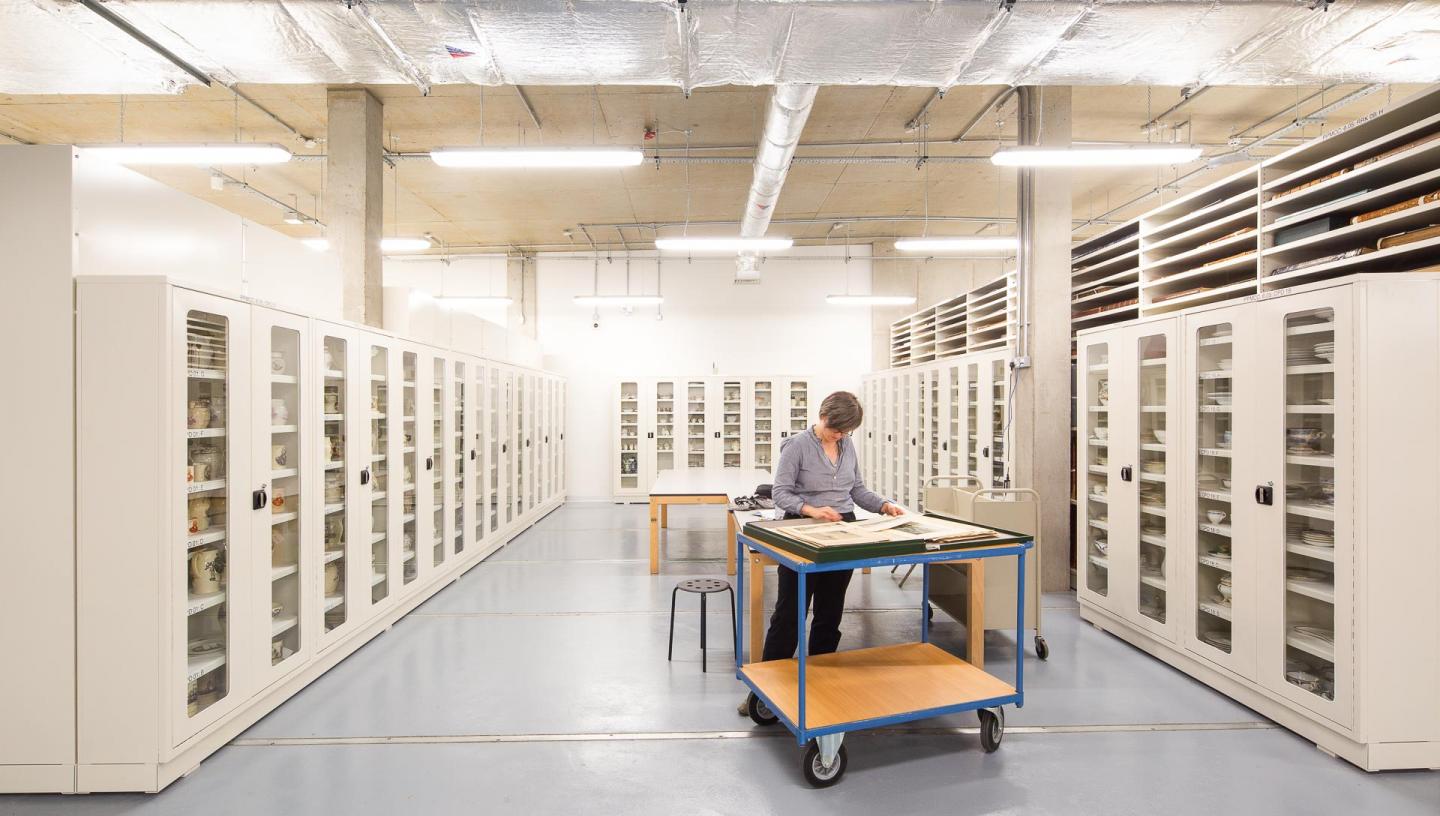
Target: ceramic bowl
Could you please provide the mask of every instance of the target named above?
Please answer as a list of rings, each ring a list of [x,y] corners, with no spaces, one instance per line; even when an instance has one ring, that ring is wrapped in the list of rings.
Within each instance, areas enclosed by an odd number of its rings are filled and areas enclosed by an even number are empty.
[[[1226,511],[1210,510],[1205,513],[1211,524],[1219,525],[1224,522],[1227,516]]]
[[[1103,555],[1108,552],[1108,540],[1103,538],[1097,538],[1092,543],[1097,552]]]
[[[1166,429],[1154,429],[1152,432],[1157,441],[1162,444],[1165,443],[1166,437]]]
[[[1108,437],[1108,427],[1104,426],[1097,426],[1094,430],[1095,438],[1102,440],[1106,440]]]

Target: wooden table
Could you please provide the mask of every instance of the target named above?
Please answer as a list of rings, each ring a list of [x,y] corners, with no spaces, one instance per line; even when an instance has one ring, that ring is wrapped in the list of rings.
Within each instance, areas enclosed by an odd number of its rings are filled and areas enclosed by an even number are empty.
[[[958,559],[941,563],[966,565],[968,578],[967,641],[967,661],[977,668],[984,667],[985,595],[984,559]],[[764,572],[766,567],[777,566],[776,562],[762,552],[747,550],[747,598],[743,602],[748,604],[748,614],[752,624],[749,629],[749,652],[751,662],[758,662],[763,646],[767,627],[760,622],[767,620],[764,616]],[[748,522],[756,520],[757,514],[752,511],[732,511],[728,528],[733,551],[736,532]]]
[[[660,528],[668,528],[668,505],[720,504],[727,508],[727,535],[726,540],[727,574],[735,575],[735,536],[738,530],[733,514],[728,512],[728,507],[736,496],[752,495],[758,485],[771,482],[771,471],[758,469],[720,468],[665,470],[660,472],[649,492],[650,556],[650,574],[658,574],[660,559]]]

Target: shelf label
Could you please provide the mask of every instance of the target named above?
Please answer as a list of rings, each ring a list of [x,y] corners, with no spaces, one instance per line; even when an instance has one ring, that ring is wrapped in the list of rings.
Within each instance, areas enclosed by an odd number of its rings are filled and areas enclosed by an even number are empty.
[[[1229,526],[1202,524],[1197,528],[1202,532],[1209,533],[1228,537],[1231,535]]]

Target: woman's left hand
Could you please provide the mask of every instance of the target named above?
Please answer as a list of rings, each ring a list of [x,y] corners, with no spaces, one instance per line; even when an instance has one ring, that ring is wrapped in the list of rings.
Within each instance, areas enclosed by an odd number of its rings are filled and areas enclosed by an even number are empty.
[[[905,514],[906,512],[903,508],[893,503],[887,502],[880,509],[881,513],[888,516],[900,516]]]

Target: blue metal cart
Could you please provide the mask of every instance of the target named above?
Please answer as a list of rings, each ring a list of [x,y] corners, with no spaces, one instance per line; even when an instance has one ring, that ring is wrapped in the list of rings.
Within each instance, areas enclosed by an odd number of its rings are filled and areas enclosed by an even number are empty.
[[[805,598],[807,577],[812,573],[917,564],[924,570],[919,608],[920,638],[918,642],[844,651],[826,655],[807,656],[805,604],[798,605],[798,658],[746,664],[743,650],[736,649],[736,677],[752,690],[748,700],[749,715],[758,724],[783,723],[806,751],[801,767],[808,782],[817,788],[833,785],[843,776],[847,762],[844,733],[973,710],[979,715],[982,745],[987,753],[997,749],[1004,734],[1004,705],[1023,707],[1023,648],[1017,648],[1014,686],[929,643],[929,565],[938,562],[978,558],[1017,557],[1018,599],[1024,599],[1026,551],[1033,546],[1033,538],[989,546],[822,563],[813,562],[739,532],[736,536],[738,563],[746,563],[746,549],[762,553],[797,573],[797,597]],[[1024,603],[1017,603],[1016,642],[1020,645],[1025,628]],[[738,643],[746,644],[744,604],[737,612]],[[746,569],[737,569],[738,595],[745,598]]]

